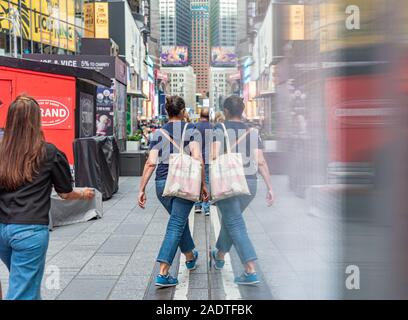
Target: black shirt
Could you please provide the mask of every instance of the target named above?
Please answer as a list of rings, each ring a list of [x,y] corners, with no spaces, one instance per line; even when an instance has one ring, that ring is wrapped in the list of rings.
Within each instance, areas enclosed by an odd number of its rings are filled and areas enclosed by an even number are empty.
[[[252,129],[250,133],[247,134],[246,138],[241,141],[238,145],[235,145],[238,140],[249,130],[248,126],[242,122],[234,121],[228,121],[224,123],[225,127],[226,127],[230,143],[232,147],[231,152],[236,153],[234,152],[241,153],[242,155],[246,178],[249,180],[253,179],[257,179],[257,173],[258,169],[255,162],[255,152],[259,149],[263,149],[263,144],[259,134],[258,130]],[[226,151],[225,136],[222,124],[217,124],[214,128],[214,141],[221,142]]]
[[[0,187],[0,223],[7,224],[28,224],[49,225],[49,213],[51,202],[51,194],[53,185],[57,193],[69,193],[73,191],[72,184],[72,178],[69,164],[64,153],[59,150],[52,144],[46,143],[46,158],[41,166],[39,174],[35,177],[31,183],[27,183],[20,187],[16,191],[8,192]]]

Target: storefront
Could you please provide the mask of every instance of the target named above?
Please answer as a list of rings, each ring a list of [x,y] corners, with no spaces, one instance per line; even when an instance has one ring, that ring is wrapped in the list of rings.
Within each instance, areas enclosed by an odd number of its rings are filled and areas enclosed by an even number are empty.
[[[81,40],[85,32],[83,27],[82,16],[83,6],[84,0],[0,0],[0,33],[0,55],[12,55],[15,53],[19,56],[25,53],[46,53],[50,54],[55,53],[62,54],[79,52]]]
[[[97,90],[96,109],[96,134],[102,136],[115,136],[121,151],[125,150],[126,132],[126,107],[127,101],[126,97],[127,75],[127,64],[117,57],[113,56],[99,55],[51,55],[31,54],[29,55],[24,55],[25,58],[54,64],[68,66],[77,68],[80,67],[87,69],[94,70],[99,72],[112,80],[112,83],[108,86],[98,86]]]
[[[26,60],[4,57],[0,57],[0,128],[4,127],[9,104],[20,94],[25,93],[35,98],[40,104],[42,111],[42,121],[46,140],[53,143],[67,155],[70,164],[74,164],[73,147],[74,138],[95,136],[96,130],[95,125],[96,103],[96,91],[98,86],[109,86],[111,82],[109,78],[97,72],[80,68],[74,68]]]

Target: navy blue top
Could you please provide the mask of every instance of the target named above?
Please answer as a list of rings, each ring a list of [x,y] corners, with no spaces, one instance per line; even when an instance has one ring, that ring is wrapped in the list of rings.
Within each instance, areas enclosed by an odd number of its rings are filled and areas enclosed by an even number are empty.
[[[202,121],[204,122],[199,122],[195,124],[196,129],[200,132],[201,136],[201,142],[203,160],[207,166],[210,163],[209,159],[210,153],[211,143],[213,139],[213,127],[209,121]]]
[[[179,151],[163,134],[160,130],[156,130],[150,143],[150,150],[159,150],[159,163],[156,172],[156,181],[167,180],[167,178],[169,167],[169,162],[170,154],[179,153]],[[185,153],[190,154],[189,146],[190,142],[195,141],[201,142],[200,134],[193,124],[188,124],[185,122],[169,122],[162,128],[174,141],[178,146],[181,146],[181,142],[183,130],[186,124],[188,125],[183,146]]]
[[[255,151],[259,149],[263,149],[263,144],[259,134],[258,130],[254,129],[249,133],[247,134],[246,138],[242,140],[239,144],[234,146],[239,138],[243,136],[250,129],[247,125],[242,122],[234,121],[228,121],[224,123],[227,130],[228,135],[232,149],[231,152],[234,153],[241,153],[243,158],[245,173],[247,179],[257,179],[257,167],[254,161]],[[225,134],[223,128],[221,124],[217,124],[214,129],[214,141],[218,141],[222,143],[226,152]]]

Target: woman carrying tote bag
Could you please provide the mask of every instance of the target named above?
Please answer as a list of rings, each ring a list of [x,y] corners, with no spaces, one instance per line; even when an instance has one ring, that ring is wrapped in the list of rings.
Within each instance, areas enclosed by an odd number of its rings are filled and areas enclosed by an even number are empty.
[[[150,152],[141,181],[138,203],[143,210],[147,204],[146,187],[153,173],[156,169],[156,193],[159,200],[170,215],[166,233],[157,260],[160,264],[160,272],[156,279],[156,286],[163,287],[172,287],[178,285],[178,279],[169,275],[169,270],[179,246],[181,251],[186,257],[186,265],[188,270],[195,270],[198,257],[198,253],[195,249],[195,245],[190,232],[188,219],[195,202],[201,197],[205,202],[209,198],[205,183],[205,174],[203,160],[201,155],[200,134],[193,126],[183,121],[185,116],[185,101],[179,97],[168,97],[166,103],[166,108],[169,118],[169,122],[161,130],[157,130],[150,145]],[[186,153],[185,149],[189,149],[191,156]]]
[[[213,163],[210,167],[210,174],[212,181],[212,194],[221,213],[221,229],[216,245],[217,249],[212,252],[215,268],[219,270],[223,268],[225,263],[225,254],[229,253],[234,244],[241,261],[245,266],[245,272],[234,280],[236,284],[243,285],[253,285],[259,283],[255,267],[255,262],[257,258],[255,250],[249,237],[243,216],[243,213],[255,196],[257,191],[257,173],[259,172],[266,183],[267,191],[266,200],[269,207],[273,204],[274,198],[269,170],[262,151],[262,143],[256,130],[250,130],[242,121],[242,116],[245,106],[242,99],[237,96],[231,96],[224,102],[224,110],[227,122],[216,125],[214,129],[213,158]],[[228,184],[217,183],[217,181],[228,180]],[[219,166],[224,163],[224,170]],[[228,178],[223,178],[226,174]]]

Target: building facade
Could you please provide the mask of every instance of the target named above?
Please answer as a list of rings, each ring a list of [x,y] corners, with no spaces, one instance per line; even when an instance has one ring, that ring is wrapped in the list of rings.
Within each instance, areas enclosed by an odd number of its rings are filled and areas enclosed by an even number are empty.
[[[159,0],[159,7],[160,29],[159,28],[160,36],[160,42],[161,46],[185,46],[190,48],[191,44],[191,23],[190,0]]]
[[[191,60],[191,64],[197,77],[197,92],[204,98],[206,98],[209,92],[209,78],[210,56],[210,2],[206,0],[200,1],[191,1],[192,29],[192,39]]]
[[[171,67],[161,68],[161,72],[167,73],[168,80],[166,90],[167,94],[174,96],[179,96],[183,98],[186,103],[186,107],[190,109],[195,110],[196,104],[196,85],[197,81],[196,76],[192,67],[189,66],[185,67]]]
[[[26,0],[0,0],[0,55],[14,55],[21,56],[22,54],[37,53],[56,54],[77,53],[80,49],[81,39],[85,33],[83,24],[84,0],[40,0],[36,1]]]
[[[231,81],[230,76],[238,73],[238,68],[228,68],[210,67],[209,84],[209,92],[210,108],[216,112],[223,109],[223,101],[229,96],[233,94],[236,89],[234,89],[233,85],[236,81]]]
[[[232,47],[236,47],[238,42],[238,0],[211,0],[211,29],[210,27],[211,34],[211,46]]]

